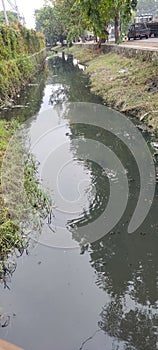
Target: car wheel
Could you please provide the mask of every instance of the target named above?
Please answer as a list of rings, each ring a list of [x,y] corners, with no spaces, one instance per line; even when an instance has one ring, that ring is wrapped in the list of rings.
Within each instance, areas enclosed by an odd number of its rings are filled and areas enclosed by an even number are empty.
[[[149,37],[148,35],[145,36],[147,40]]]

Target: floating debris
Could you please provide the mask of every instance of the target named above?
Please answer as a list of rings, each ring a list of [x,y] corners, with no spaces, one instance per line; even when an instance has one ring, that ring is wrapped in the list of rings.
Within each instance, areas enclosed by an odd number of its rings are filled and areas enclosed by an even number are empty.
[[[10,316],[8,315],[0,315],[0,327],[4,328],[8,326],[10,322]]]
[[[158,184],[158,167],[156,167],[156,181]]]
[[[40,85],[37,83],[29,83],[28,86],[31,87],[36,87]]]
[[[28,106],[26,105],[15,105],[10,107],[13,109],[16,108],[28,108]]]
[[[158,142],[151,142],[151,146],[156,150],[158,151]]]

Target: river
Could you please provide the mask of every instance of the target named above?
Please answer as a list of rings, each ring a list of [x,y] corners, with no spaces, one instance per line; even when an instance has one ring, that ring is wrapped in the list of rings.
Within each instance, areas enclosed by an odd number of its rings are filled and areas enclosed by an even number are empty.
[[[103,106],[101,99],[90,92],[88,77],[83,73],[84,67],[78,65],[75,59],[56,56],[48,61],[49,70],[46,82],[42,75],[19,96],[18,107],[3,111],[0,116],[10,119],[16,117],[27,124],[32,153],[36,156],[39,162],[39,170],[43,185],[52,195],[53,207],[51,220],[46,219],[37,239],[30,235],[31,244],[28,250],[16,259],[16,269],[8,278],[5,285],[0,285],[0,310],[6,320],[8,316],[8,325],[0,328],[0,337],[20,346],[27,350],[143,350],[158,350],[158,261],[157,257],[158,241],[158,224],[157,219],[158,187],[156,189],[150,210],[145,219],[137,228],[134,233],[128,233],[128,226],[137,201],[140,189],[140,177],[137,164],[128,147],[107,129],[89,122],[93,119],[93,114],[99,118],[105,108],[107,119],[111,121],[120,115]],[[103,217],[113,185],[117,192],[109,220],[109,215]],[[145,141],[150,143],[152,137],[144,132]],[[116,168],[110,168],[115,162],[120,168],[120,175]],[[127,198],[127,185],[129,185],[129,194]],[[120,164],[123,164],[124,173]]]

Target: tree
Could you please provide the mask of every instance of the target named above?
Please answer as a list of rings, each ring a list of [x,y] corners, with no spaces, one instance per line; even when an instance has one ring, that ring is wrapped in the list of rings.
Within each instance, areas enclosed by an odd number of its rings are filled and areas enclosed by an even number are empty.
[[[76,0],[56,0],[55,2],[55,6],[58,13],[58,17],[62,24],[64,30],[64,34],[65,34],[69,43],[76,40],[77,39],[81,36],[83,35],[84,29],[86,29],[86,23],[85,23],[83,14],[80,6]]]
[[[134,11],[136,9],[137,5],[137,0],[120,0],[118,2],[120,6],[120,11],[119,9],[119,5],[117,8],[118,17],[120,20],[121,26],[122,28],[127,26],[130,20],[132,15],[132,11]],[[115,30],[118,30],[116,29],[117,23],[115,23],[115,24]],[[116,42],[118,39],[117,37],[117,39]]]
[[[58,13],[55,7],[49,5],[45,5],[45,6],[38,10],[35,10],[35,16],[36,30],[42,32],[44,35],[46,39],[46,42],[50,44],[51,46],[55,44],[56,44],[57,41],[63,41],[63,27],[61,22],[59,19]]]
[[[11,11],[7,11],[7,16],[10,24],[11,23],[18,23],[18,17],[16,12]],[[4,12],[2,11],[0,11],[0,24],[5,23],[5,19]]]
[[[116,0],[111,2],[111,17],[114,22],[115,26],[115,40],[116,44],[118,42],[121,28],[124,24],[125,23],[129,22],[130,19],[132,14],[132,10],[136,10],[135,9],[137,5],[137,0]]]
[[[94,2],[93,0],[76,0],[77,2],[81,7],[83,14],[96,34],[101,37],[105,34],[105,30],[110,21],[114,21],[115,25],[115,42],[118,42],[119,36],[119,31],[120,21],[126,21],[130,19],[132,11],[133,10],[135,9],[137,4],[137,0],[98,0]]]
[[[76,40],[80,36],[82,36],[85,29],[93,30],[94,34],[100,38],[106,38],[107,34],[107,29],[108,25],[112,20],[115,24],[115,42],[118,42],[120,33],[120,23],[126,23],[130,20],[132,12],[136,7],[137,3],[137,0],[90,0],[50,0],[52,5],[46,5],[41,9],[35,12],[36,20],[36,29],[37,29],[43,32],[46,38],[50,43],[54,42],[60,38],[61,43],[65,36],[69,42]]]
[[[36,26],[36,30],[41,31],[45,36],[47,41],[52,45],[58,41],[62,44],[64,39],[67,39],[68,42],[75,40],[82,35],[85,26],[82,20],[83,16],[81,13],[80,9],[75,0],[56,0],[55,2],[53,1],[48,3],[51,5],[46,4],[43,8],[35,11]]]
[[[101,37],[99,38],[104,38],[105,36],[105,31],[110,21],[111,17],[110,13],[111,5],[111,0],[107,1],[101,0],[92,1],[94,0],[76,0],[76,2],[80,7],[82,14],[83,17],[88,29],[93,30],[93,31],[95,35]]]

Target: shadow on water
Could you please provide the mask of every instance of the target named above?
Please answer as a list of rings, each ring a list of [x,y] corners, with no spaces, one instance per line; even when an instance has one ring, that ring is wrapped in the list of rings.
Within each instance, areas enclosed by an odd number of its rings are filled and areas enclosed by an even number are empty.
[[[101,289],[108,293],[111,299],[102,309],[98,326],[107,334],[111,337],[124,342],[123,349],[131,349],[144,350],[157,349],[158,333],[158,261],[157,257],[158,235],[157,209],[158,199],[156,186],[155,199],[149,214],[145,221],[135,234],[128,234],[127,229],[130,217],[132,213],[139,194],[139,175],[137,167],[130,151],[112,135],[104,130],[96,130],[96,127],[89,126],[88,128],[81,124],[76,126],[71,123],[71,142],[73,143],[73,138],[96,139],[99,132],[99,141],[109,146],[119,158],[128,172],[129,188],[130,193],[129,198],[129,202],[123,217],[113,231],[96,242],[91,244],[89,248],[90,254],[90,262],[96,273],[96,285]],[[97,205],[98,213],[94,209],[94,214],[90,212],[91,215],[69,223],[72,228],[72,232],[73,236],[76,240],[80,240],[77,229],[73,229],[74,223],[78,228],[83,225],[88,224],[104,211],[106,204],[107,186],[109,185],[102,179],[103,173],[96,165],[86,160],[85,165],[90,169],[96,184],[96,192],[99,197],[99,203],[102,203],[103,209]],[[78,146],[73,150],[76,157],[78,153]],[[118,342],[116,349],[122,349]]]
[[[121,161],[128,173],[129,191],[129,201],[123,217],[111,232],[87,247],[87,251],[62,251],[48,248],[37,244],[36,248],[32,249],[29,257],[24,256],[18,263],[18,269],[14,273],[13,282],[8,286],[12,289],[6,294],[2,293],[2,306],[10,305],[7,309],[10,314],[17,314],[13,321],[11,326],[7,327],[8,333],[2,332],[2,337],[20,344],[27,350],[48,349],[53,345],[55,350],[82,350],[158,350],[158,261],[157,257],[158,237],[157,209],[158,199],[157,187],[154,201],[147,218],[135,234],[127,234],[127,227],[139,194],[139,173],[135,161],[127,147],[109,132],[95,127],[81,124],[74,124],[70,121],[68,137],[73,158],[78,160],[85,171],[89,171],[91,181],[95,184],[95,195],[87,210],[83,207],[79,218],[67,219],[67,224],[74,240],[80,242],[77,229],[85,225],[88,232],[90,223],[96,220],[105,209],[109,195],[109,183],[101,166],[87,159],[83,160],[76,141],[89,139],[96,140],[111,148]],[[72,57],[65,59],[56,56],[48,61],[49,73],[45,89],[43,79],[38,87],[32,86],[19,103],[31,106],[21,111],[17,109],[10,112],[6,111],[0,115],[7,118],[18,116],[24,120],[41,110],[50,107],[55,108],[60,117],[63,118],[62,111],[63,105],[68,102],[86,102],[101,103],[101,99],[90,93],[88,77],[77,67],[73,65]],[[67,184],[68,189],[74,184]]]

